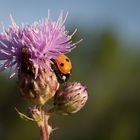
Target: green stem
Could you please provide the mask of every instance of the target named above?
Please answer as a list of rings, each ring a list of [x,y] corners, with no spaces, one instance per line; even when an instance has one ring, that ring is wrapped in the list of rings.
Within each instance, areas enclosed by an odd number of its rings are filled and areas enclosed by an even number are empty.
[[[48,120],[49,116],[45,115],[44,111],[43,113],[43,120],[41,124],[40,125],[40,132],[41,140],[49,140],[49,132],[48,127],[49,129]]]

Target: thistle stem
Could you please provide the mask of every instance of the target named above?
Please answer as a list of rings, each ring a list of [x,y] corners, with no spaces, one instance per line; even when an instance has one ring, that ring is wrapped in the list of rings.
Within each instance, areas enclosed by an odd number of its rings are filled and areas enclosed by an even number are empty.
[[[43,113],[43,120],[40,126],[40,133],[41,139],[39,140],[49,140],[49,134],[48,127],[49,129],[48,120],[49,116],[45,115],[45,113]]]
[[[48,115],[41,106],[38,107],[34,106],[33,108],[29,108],[29,111],[32,116],[33,119],[37,124],[40,130],[40,140],[49,140],[49,136],[52,130],[50,125],[49,127],[48,121],[49,117],[49,113]]]

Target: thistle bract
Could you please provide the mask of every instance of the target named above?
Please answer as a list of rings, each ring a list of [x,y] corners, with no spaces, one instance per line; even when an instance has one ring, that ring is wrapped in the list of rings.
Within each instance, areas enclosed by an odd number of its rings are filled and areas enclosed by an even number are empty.
[[[56,94],[54,98],[54,105],[56,110],[59,111],[64,114],[69,114],[78,112],[85,104],[88,98],[87,89],[87,87],[86,86],[81,84],[82,83],[74,82],[70,82],[68,83],[64,83],[66,84],[62,85],[58,92]]]
[[[44,69],[40,67],[38,71],[38,74],[35,80],[34,75],[34,68],[33,68],[29,65],[28,69],[25,69],[24,66],[19,69],[18,74],[18,83],[22,96],[27,99],[36,104],[44,105],[46,102],[54,96],[59,87],[59,82],[58,84],[57,78],[54,72],[53,71]]]

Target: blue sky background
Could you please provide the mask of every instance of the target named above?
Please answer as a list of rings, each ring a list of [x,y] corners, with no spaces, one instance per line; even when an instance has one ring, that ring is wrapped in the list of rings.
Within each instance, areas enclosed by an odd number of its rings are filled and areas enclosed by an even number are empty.
[[[53,19],[54,19],[58,16],[61,9],[63,9],[65,13],[66,11],[67,13],[68,10],[69,14],[66,24],[72,25],[74,24],[86,27],[91,28],[96,25],[104,26],[110,24],[112,24],[116,26],[119,30],[118,30],[120,34],[123,38],[132,39],[140,39],[140,1],[138,0],[116,0],[118,1],[112,0],[60,0],[0,0],[0,21],[2,21],[7,25],[9,25],[9,14],[11,13],[14,17],[17,23],[20,24],[21,22],[25,22],[32,23],[32,22],[46,17],[47,15],[48,7],[51,11],[52,15]]]

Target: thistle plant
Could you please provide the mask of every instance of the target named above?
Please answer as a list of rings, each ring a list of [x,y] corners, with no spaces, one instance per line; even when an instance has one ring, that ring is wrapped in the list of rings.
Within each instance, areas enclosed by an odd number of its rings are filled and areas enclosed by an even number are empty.
[[[70,35],[68,34],[69,32],[65,30],[64,24],[67,17],[67,14],[64,18],[62,11],[56,22],[53,22],[50,17],[50,12],[48,12],[48,17],[44,20],[39,21],[35,22],[31,25],[26,24],[19,26],[15,23],[14,19],[10,15],[11,25],[7,30],[3,25],[3,31],[0,35],[0,71],[4,71],[5,69],[10,68],[11,70],[10,78],[17,75],[18,85],[22,97],[29,101],[31,104],[28,109],[28,114],[26,115],[20,112],[16,109],[21,118],[27,119],[36,122],[40,130],[40,134],[41,140],[48,140],[50,134],[53,130],[51,126],[48,124],[48,120],[54,113],[61,112],[58,114],[70,114],[78,112],[85,104],[88,98],[87,90],[86,86],[78,82],[69,82],[67,81],[71,71],[71,63],[69,59],[65,55],[73,50],[81,41],[81,39],[75,43],[72,42],[72,36],[75,34],[76,30]],[[52,99],[52,106],[48,106],[48,102]],[[63,69],[60,68],[63,67]]]

